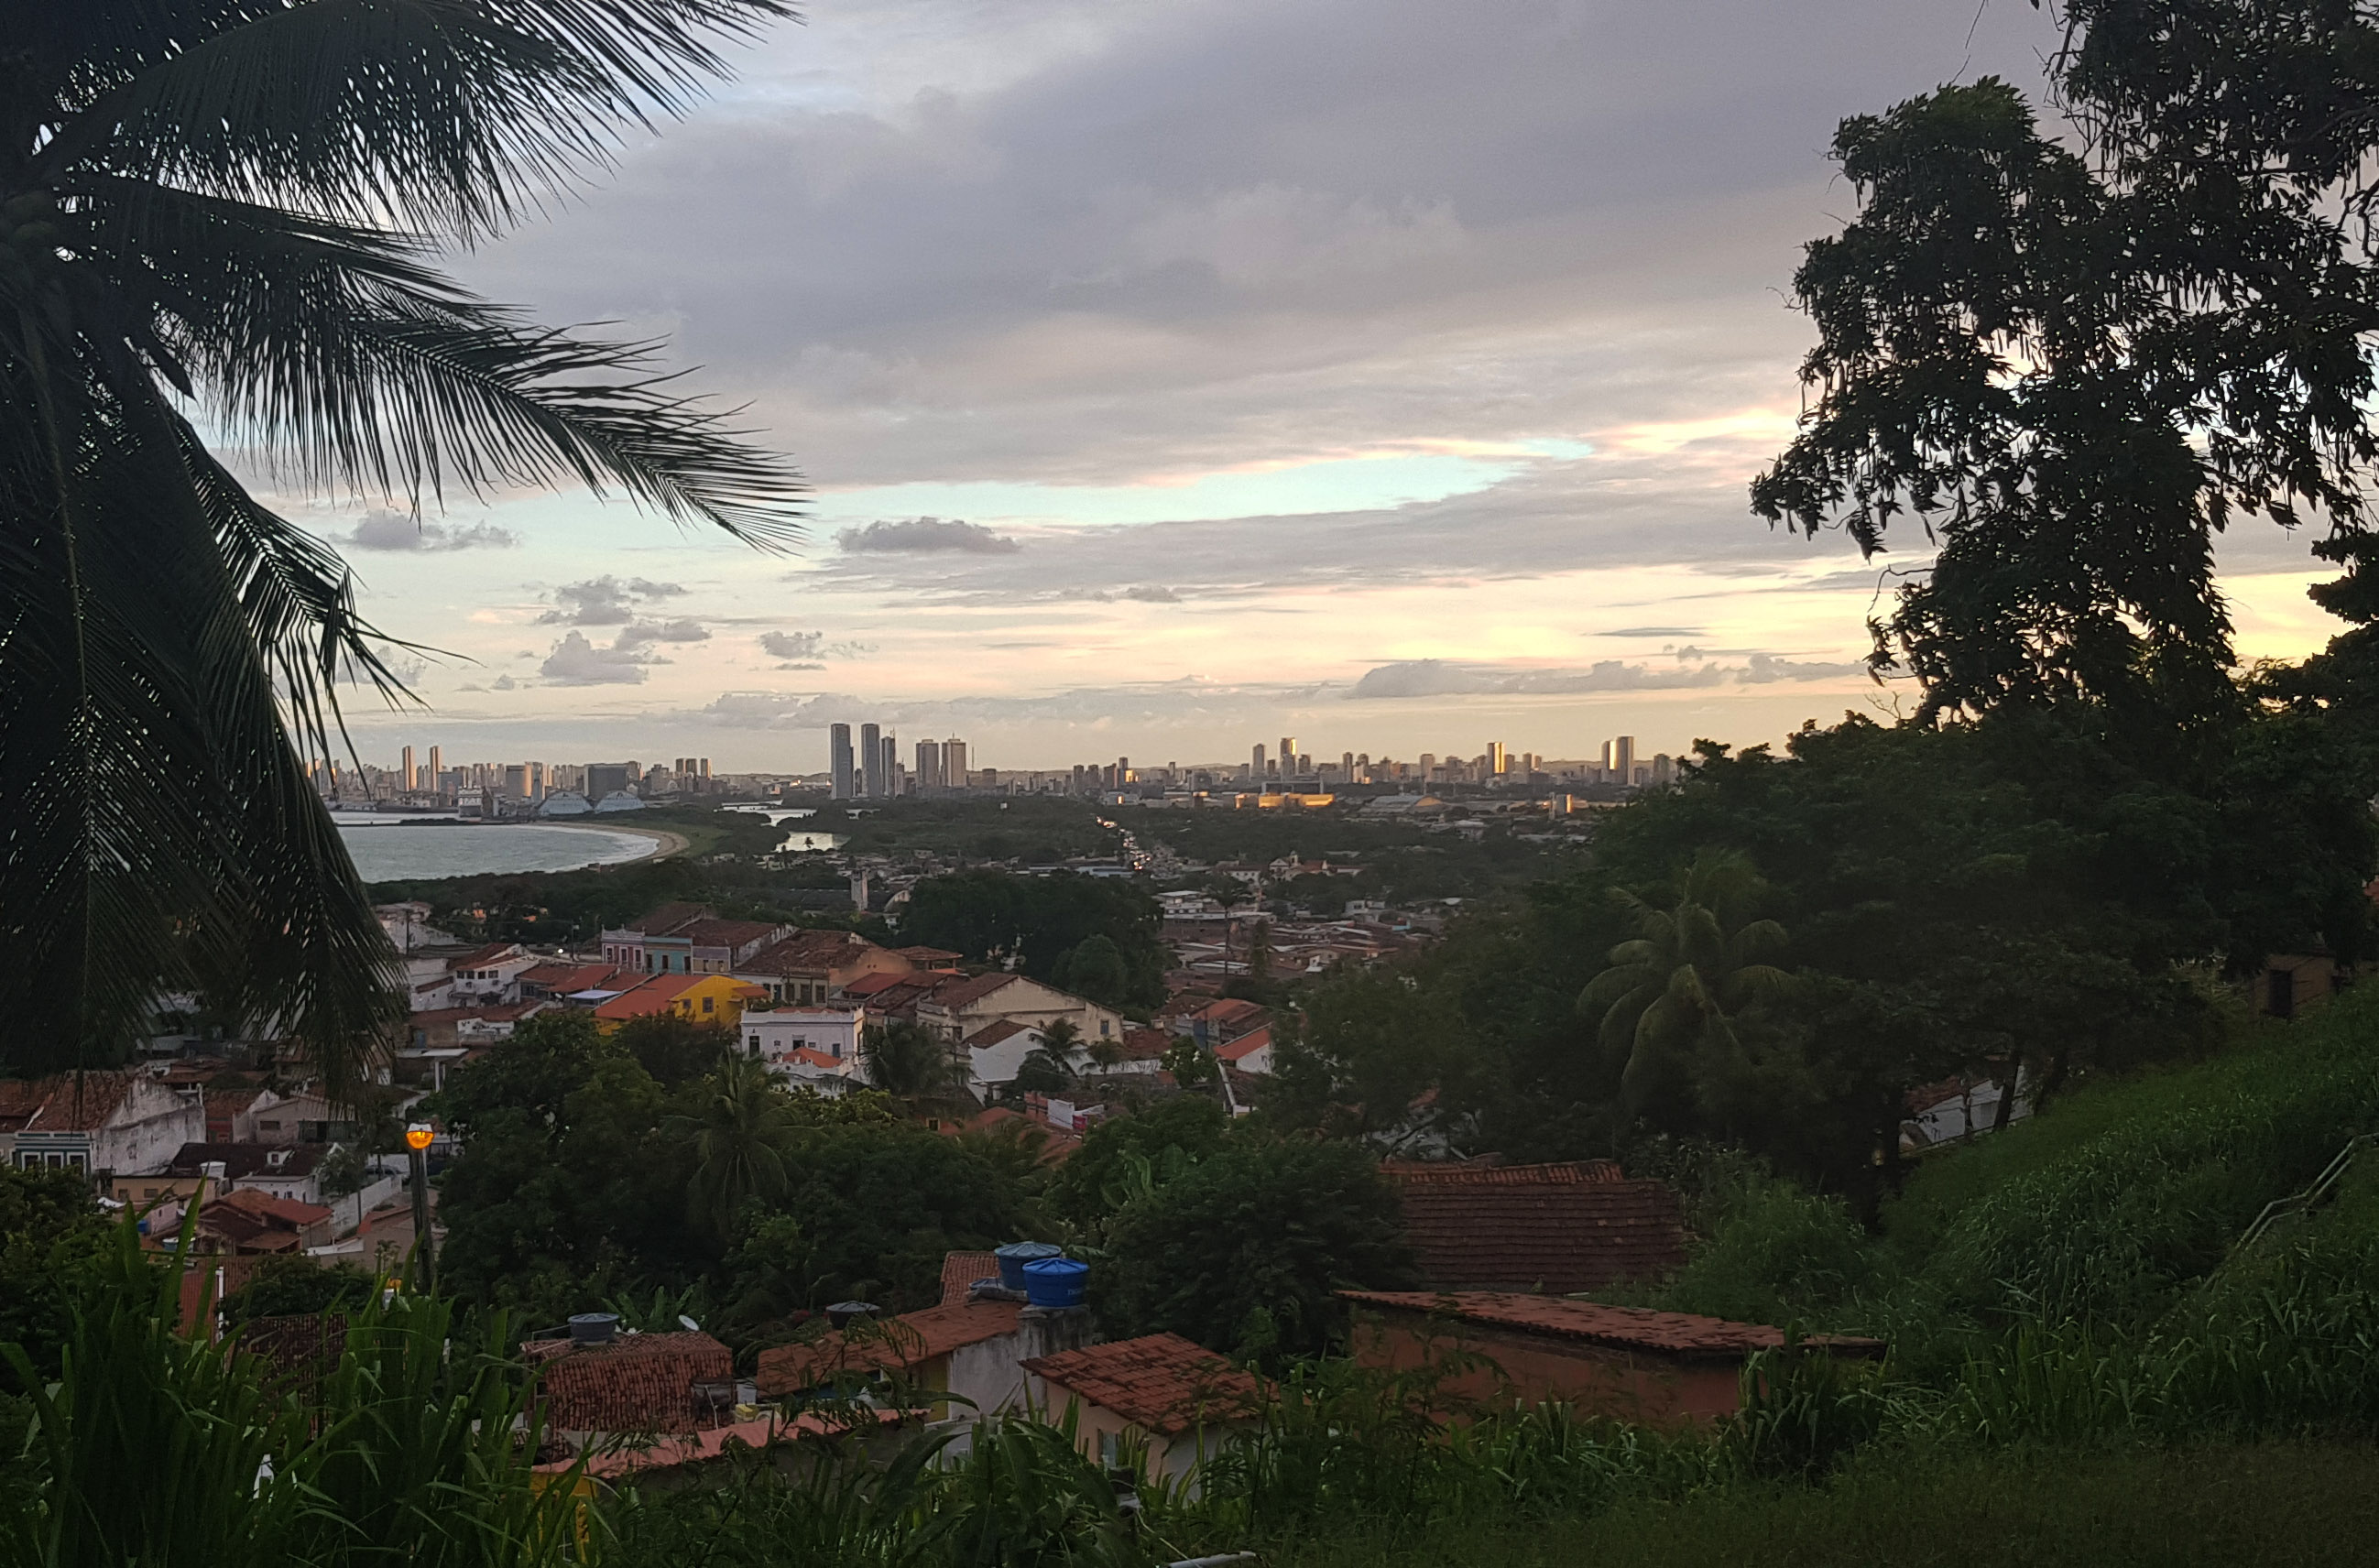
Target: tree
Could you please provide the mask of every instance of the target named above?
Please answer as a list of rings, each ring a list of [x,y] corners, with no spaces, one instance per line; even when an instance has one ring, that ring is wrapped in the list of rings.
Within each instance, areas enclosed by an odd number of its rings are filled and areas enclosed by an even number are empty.
[[[1211,1155],[1222,1147],[1231,1121],[1226,1110],[1216,1099],[1196,1095],[1179,1095],[1158,1102],[1136,1114],[1102,1120],[1090,1129],[1079,1149],[1058,1166],[1050,1182],[1050,1203],[1058,1217],[1084,1228],[1100,1223],[1123,1205],[1116,1183],[1127,1166],[1136,1162],[1143,1169],[1163,1170],[1169,1152],[1182,1157],[1171,1163],[1176,1169]]]
[[[797,1132],[788,1095],[767,1063],[731,1053],[719,1057],[710,1078],[703,1083],[699,1112],[671,1118],[671,1131],[691,1136],[696,1161],[688,1196],[689,1217],[722,1240],[731,1235],[747,1201],[770,1202],[782,1195],[788,1185],[788,1157]]]
[[[100,1261],[109,1243],[109,1227],[101,1215],[88,1179],[79,1172],[0,1166],[0,1345],[19,1345],[41,1379],[57,1375],[59,1349],[68,1339],[75,1292]],[[24,1392],[14,1368],[0,1362],[0,1396]]]
[[[764,544],[788,536],[793,475],[673,387],[646,346],[542,329],[469,293],[429,265],[429,235],[484,240],[538,206],[539,188],[600,164],[613,137],[680,104],[721,65],[711,45],[789,11],[782,0],[519,0],[415,7],[93,3],[13,8],[0,61],[0,98],[10,109],[0,164],[0,730],[8,757],[0,805],[13,836],[0,864],[0,926],[15,956],[0,975],[12,1065],[100,1064],[120,1057],[161,990],[195,990],[215,1007],[302,1042],[335,1097],[359,1086],[405,1008],[402,972],[302,760],[333,754],[341,685],[357,681],[401,700],[389,640],[357,614],[350,577],[332,549],[260,504],[207,447],[200,423],[297,485],[435,506],[448,490],[575,482]]]
[[[1323,1350],[1344,1323],[1335,1290],[1355,1287],[1395,1288],[1407,1281],[1409,1265],[1394,1194],[1369,1152],[1348,1143],[1236,1140],[1115,1216],[1108,1230],[1109,1262],[1092,1271],[1093,1304],[1117,1336],[1174,1332],[1217,1349],[1308,1354]]]
[[[1161,910],[1153,897],[1123,881],[1066,874],[1033,878],[982,869],[920,880],[900,920],[904,940],[956,950],[982,962],[1015,960],[1028,976],[1064,987],[1097,986],[1109,1005],[1156,1004],[1165,996],[1163,976],[1171,960],[1160,938]]]
[[[351,1264],[326,1264],[310,1257],[284,1256],[263,1259],[239,1287],[223,1297],[221,1309],[227,1323],[237,1326],[253,1319],[281,1316],[309,1316],[362,1306],[376,1295],[374,1276]]]
[[[1613,894],[1636,923],[1637,935],[1610,950],[1609,968],[1589,983],[1578,999],[1580,1014],[1597,1019],[1597,1041],[1612,1059],[1623,1061],[1622,1101],[1635,1114],[1686,1076],[1689,1057],[1699,1055],[1722,1061],[1742,1052],[1729,1009],[1780,991],[1789,979],[1782,971],[1756,960],[1784,947],[1784,931],[1775,921],[1748,919],[1745,911],[1764,889],[1750,861],[1737,852],[1706,849],[1682,875],[1673,906],[1662,910],[1624,888]]]
[[[2370,340],[2379,326],[2379,282],[2368,211],[2379,121],[2359,108],[2378,28],[2363,9],[2313,0],[2213,0],[2186,6],[2126,0],[2075,0],[2052,76],[2075,136],[2044,135],[2019,92],[1996,78],[1953,87],[1842,124],[1834,151],[1863,202],[1857,221],[1809,247],[1793,286],[1820,337],[1802,373],[1817,396],[1800,436],[1752,489],[1757,513],[1809,533],[1837,521],[1871,554],[1893,521],[1913,513],[1939,553],[1875,630],[1877,668],[1904,665],[1925,684],[1924,716],[2088,695],[2132,712],[2139,743],[2185,752],[2192,724],[2235,716],[2228,620],[2213,582],[2212,535],[2238,512],[2328,524],[2322,552],[2352,561],[2369,520],[2364,472],[2376,453]]]
[[[612,1040],[629,1053],[662,1086],[672,1089],[703,1077],[716,1068],[719,1056],[735,1046],[734,1035],[723,1023],[701,1021],[671,1013],[658,1013],[628,1019],[616,1030]]]
[[[1110,1007],[1120,1007],[1130,1001],[1131,975],[1122,950],[1111,936],[1096,932],[1069,949],[1053,969],[1052,979],[1057,984],[1075,994]]]
[[[863,1031],[860,1051],[869,1084],[897,1098],[911,1101],[935,1099],[956,1091],[960,1072],[948,1048],[935,1034],[912,1021],[897,1020]]]

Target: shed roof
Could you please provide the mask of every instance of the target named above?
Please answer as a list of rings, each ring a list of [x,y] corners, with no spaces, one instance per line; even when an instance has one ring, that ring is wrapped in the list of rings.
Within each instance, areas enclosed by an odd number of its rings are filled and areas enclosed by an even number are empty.
[[[1739,1359],[1757,1350],[1781,1347],[1786,1339],[1781,1329],[1703,1316],[1607,1305],[1556,1297],[1494,1291],[1383,1292],[1351,1290],[1337,1293],[1345,1298],[1372,1308],[1421,1313],[1611,1349],[1688,1359]],[[1884,1342],[1867,1337],[1806,1336],[1803,1344],[1852,1355],[1881,1356]]]
[[[970,1287],[975,1280],[998,1277],[1000,1271],[996,1255],[987,1251],[953,1251],[946,1254],[941,1277],[942,1286],[941,1304],[945,1306],[966,1304]]]
[[[1621,1281],[1660,1277],[1683,1265],[1687,1239],[1676,1195],[1659,1182],[1617,1180],[1607,1161],[1547,1165],[1395,1167],[1388,1172],[1399,1189],[1406,1229],[1425,1283],[1443,1289],[1574,1292],[1598,1289]]]
[[[1246,1420],[1256,1416],[1262,1393],[1256,1379],[1216,1354],[1179,1335],[1168,1333],[1073,1349],[1027,1360],[1021,1366],[1041,1378],[1154,1434],[1170,1437],[1204,1424]]]

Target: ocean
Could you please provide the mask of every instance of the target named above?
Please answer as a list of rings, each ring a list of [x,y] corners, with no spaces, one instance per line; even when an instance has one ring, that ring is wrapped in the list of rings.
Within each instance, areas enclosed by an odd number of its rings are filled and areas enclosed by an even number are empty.
[[[339,813],[334,818],[363,881],[369,882],[441,878],[487,873],[569,870],[595,863],[618,863],[650,856],[659,846],[651,837],[596,827],[538,824],[502,824],[455,826],[405,826],[395,817],[368,817]]]

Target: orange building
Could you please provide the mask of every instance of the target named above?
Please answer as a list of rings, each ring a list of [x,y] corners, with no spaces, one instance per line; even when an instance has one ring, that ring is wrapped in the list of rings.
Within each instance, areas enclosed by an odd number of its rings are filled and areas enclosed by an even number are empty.
[[[734,1029],[739,1023],[745,1006],[767,1001],[767,994],[762,987],[721,974],[655,974],[597,1007],[593,1012],[598,1026],[606,1033],[631,1019],[666,1014]]]

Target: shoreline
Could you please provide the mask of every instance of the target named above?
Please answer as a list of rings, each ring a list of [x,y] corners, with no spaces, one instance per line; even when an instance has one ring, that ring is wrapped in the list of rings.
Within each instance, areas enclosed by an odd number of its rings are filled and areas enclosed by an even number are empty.
[[[655,840],[656,847],[653,852],[632,861],[609,862],[618,864],[634,863],[638,861],[656,861],[684,853],[691,846],[691,840],[683,835],[669,829],[638,826],[617,822],[584,823],[588,827],[599,826],[602,830],[622,832]],[[545,824],[550,826],[581,826],[574,822]]]

